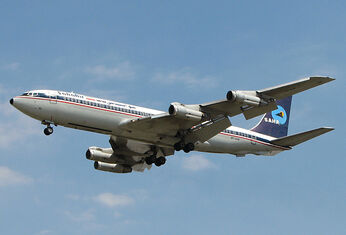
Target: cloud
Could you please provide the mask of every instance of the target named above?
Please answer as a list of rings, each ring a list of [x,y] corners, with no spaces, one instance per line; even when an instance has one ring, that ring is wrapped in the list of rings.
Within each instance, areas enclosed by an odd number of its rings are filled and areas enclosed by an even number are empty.
[[[187,170],[194,171],[198,171],[213,168],[215,168],[215,165],[206,158],[200,155],[193,155],[189,157],[184,159],[183,162],[183,168]]]
[[[215,87],[216,83],[215,78],[214,78],[210,76],[200,76],[188,68],[184,68],[176,71],[163,73],[164,72],[159,72],[155,74],[152,80],[152,82],[160,82],[160,83],[169,85],[172,84],[184,84],[189,86],[206,87]]]
[[[17,62],[13,62],[13,63],[6,64],[0,67],[2,70],[6,70],[15,71],[19,69],[20,65],[21,64]]]
[[[104,65],[98,65],[90,67],[87,67],[85,70],[86,73],[90,75],[95,76],[97,81],[114,80],[126,80],[133,79],[135,75],[135,70],[132,65],[128,62],[127,61],[125,62],[119,63],[119,64],[113,67],[107,67]]]
[[[73,213],[70,211],[65,211],[65,215],[71,220],[77,222],[82,222],[91,221],[95,219],[95,216],[92,210],[88,210],[81,213]]]
[[[33,179],[20,173],[14,171],[4,166],[0,166],[0,187],[3,186],[15,185],[26,184],[33,182]]]
[[[134,204],[134,200],[130,197],[125,195],[120,195],[109,193],[102,193],[93,198],[95,201],[106,206],[111,208],[115,207],[126,206]]]

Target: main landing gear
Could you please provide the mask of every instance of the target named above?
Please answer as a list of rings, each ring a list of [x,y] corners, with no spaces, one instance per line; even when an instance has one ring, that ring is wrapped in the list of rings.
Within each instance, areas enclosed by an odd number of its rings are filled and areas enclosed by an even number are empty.
[[[195,147],[193,143],[189,143],[185,144],[181,141],[182,142],[179,142],[175,144],[174,145],[174,149],[177,151],[183,150],[185,153],[189,153],[189,152],[194,150]]]
[[[162,156],[157,158],[156,159],[156,155],[152,155],[150,156],[145,158],[145,160],[146,164],[150,165],[154,163],[155,165],[159,167],[160,166],[165,164],[166,160],[166,158]]]

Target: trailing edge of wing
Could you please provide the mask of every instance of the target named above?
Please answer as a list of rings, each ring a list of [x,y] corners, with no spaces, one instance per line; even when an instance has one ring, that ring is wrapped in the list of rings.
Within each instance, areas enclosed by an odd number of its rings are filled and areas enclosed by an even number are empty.
[[[323,128],[319,128],[312,130],[296,134],[280,138],[276,139],[270,142],[276,145],[288,147],[291,147],[299,144],[304,142],[321,135],[331,131],[335,129],[334,128],[324,127]]]

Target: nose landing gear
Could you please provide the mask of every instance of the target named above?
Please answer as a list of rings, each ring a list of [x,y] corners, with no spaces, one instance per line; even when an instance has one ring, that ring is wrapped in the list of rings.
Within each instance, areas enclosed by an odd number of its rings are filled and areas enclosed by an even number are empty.
[[[48,136],[52,134],[54,130],[53,129],[51,126],[51,124],[55,124],[49,121],[45,121],[45,120],[41,122],[42,124],[47,126],[44,130],[44,134]]]
[[[53,133],[53,129],[50,125],[48,126],[44,129],[44,134],[48,136],[52,134]]]

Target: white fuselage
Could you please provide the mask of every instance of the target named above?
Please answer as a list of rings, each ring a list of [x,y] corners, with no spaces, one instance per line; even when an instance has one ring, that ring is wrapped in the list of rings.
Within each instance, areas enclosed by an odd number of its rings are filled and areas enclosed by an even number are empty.
[[[156,136],[146,133],[137,132],[135,133],[124,131],[120,128],[121,123],[128,120],[165,113],[165,112],[122,103],[73,93],[50,90],[35,90],[13,98],[13,105],[22,112],[35,119],[42,121],[50,122],[54,124],[77,129],[122,137],[147,143],[167,146],[172,147],[172,146],[158,141]],[[274,155],[284,150],[289,150],[287,148],[271,144],[270,141],[275,138],[238,127],[232,126],[205,142],[196,144],[195,150],[203,152],[220,153],[227,153],[242,156],[246,154],[265,155]]]

